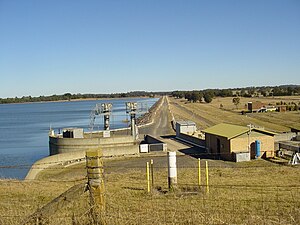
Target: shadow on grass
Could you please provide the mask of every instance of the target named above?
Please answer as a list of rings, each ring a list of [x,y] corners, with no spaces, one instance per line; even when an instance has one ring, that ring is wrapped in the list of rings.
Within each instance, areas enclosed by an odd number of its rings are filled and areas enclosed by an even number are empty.
[[[146,190],[143,188],[129,187],[125,186],[127,187],[122,187],[122,189],[131,190],[142,191]]]

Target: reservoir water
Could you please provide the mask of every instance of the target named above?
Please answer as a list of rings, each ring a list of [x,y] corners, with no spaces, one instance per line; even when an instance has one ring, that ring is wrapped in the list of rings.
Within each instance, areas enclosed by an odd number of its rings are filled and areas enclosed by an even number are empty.
[[[123,122],[128,119],[125,108],[125,102],[132,101],[140,103],[149,108],[159,99],[156,98],[136,98],[132,99],[121,99],[99,100],[81,101],[59,102],[51,102],[20,104],[4,104],[0,105],[0,178],[10,178],[23,179],[34,162],[44,157],[48,156],[49,152],[48,147],[48,134],[50,127],[57,132],[59,129],[67,127],[82,127],[87,131],[89,127],[91,110],[95,107],[96,103],[109,102],[113,104],[113,109],[110,121],[110,129],[123,128],[129,125]],[[103,121],[102,117],[97,116],[95,122],[94,130],[102,129],[103,125]]]

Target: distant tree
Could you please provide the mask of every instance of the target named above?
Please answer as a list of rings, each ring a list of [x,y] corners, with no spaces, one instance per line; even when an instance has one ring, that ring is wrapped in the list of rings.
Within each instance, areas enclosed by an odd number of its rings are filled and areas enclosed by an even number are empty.
[[[180,91],[173,91],[172,94],[173,97],[178,98],[184,98],[185,96],[184,97],[184,92]]]
[[[194,102],[201,101],[202,96],[203,97],[202,95],[203,94],[198,91],[193,91],[191,94],[191,100]]]
[[[248,94],[252,95],[250,96],[254,95],[256,90],[255,87],[252,87],[248,88]]]
[[[267,92],[265,90],[261,90],[260,92],[262,96],[263,95],[265,98],[267,96]]]
[[[220,90],[220,91],[217,95],[217,96],[224,97],[231,97],[232,95],[232,91],[228,89],[224,89]]]
[[[70,93],[66,93],[63,95],[64,99],[65,100],[69,100],[69,102],[72,96],[72,94]],[[44,96],[43,95],[43,97],[44,97]]]
[[[233,103],[236,107],[237,110],[238,108],[239,103],[240,105],[240,98],[238,97],[234,97],[232,101]]]
[[[245,89],[243,89],[240,91],[240,95],[243,96],[246,94]]]
[[[203,96],[204,97],[204,101],[207,103],[210,103],[212,101],[213,97],[212,93],[208,92],[205,92]]]
[[[185,92],[184,97],[186,99],[191,102],[192,100],[192,96],[191,92]]]

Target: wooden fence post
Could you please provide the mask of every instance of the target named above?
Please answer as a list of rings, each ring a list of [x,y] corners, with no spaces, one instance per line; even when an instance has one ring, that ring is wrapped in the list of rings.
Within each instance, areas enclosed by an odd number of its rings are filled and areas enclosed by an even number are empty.
[[[92,204],[95,204],[100,210],[101,211],[105,210],[105,190],[103,172],[103,167],[102,152],[101,148],[96,150],[92,150],[86,151],[86,162],[88,181],[88,185],[90,193]]]

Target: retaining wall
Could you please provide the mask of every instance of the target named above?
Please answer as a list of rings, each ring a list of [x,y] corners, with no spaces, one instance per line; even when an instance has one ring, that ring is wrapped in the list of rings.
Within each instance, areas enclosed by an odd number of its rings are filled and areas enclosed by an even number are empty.
[[[156,138],[152,136],[148,135],[146,135],[145,138],[144,137],[146,143],[149,144],[149,149],[150,153],[152,151],[167,151],[167,144]]]
[[[206,148],[205,147],[205,140],[189,135],[182,133],[180,133],[175,137],[181,140],[185,141],[198,146]]]
[[[79,151],[77,152],[72,152],[54,155],[43,158],[37,161],[32,165],[30,170],[25,178],[25,180],[30,180],[35,179],[38,173],[47,168],[51,166],[68,164],[73,163],[79,161],[85,160],[85,151]]]
[[[107,156],[112,155],[118,155],[133,154],[138,153],[138,144],[132,136],[125,136],[106,138],[80,138],[76,139],[72,138],[67,138],[53,137],[49,136],[49,147],[50,155],[54,155],[56,154],[72,152],[81,151],[85,151],[91,149],[95,149],[101,147],[103,150],[103,155]]]

